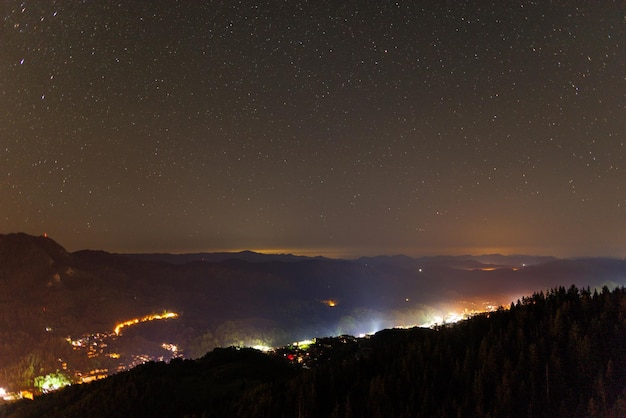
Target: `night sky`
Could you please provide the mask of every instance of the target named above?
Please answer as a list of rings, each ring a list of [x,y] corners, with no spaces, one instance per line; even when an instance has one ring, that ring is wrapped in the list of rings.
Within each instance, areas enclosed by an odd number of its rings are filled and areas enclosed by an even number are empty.
[[[282,1],[254,2],[206,1],[0,0],[0,232],[47,233],[70,250],[89,248],[120,252],[190,252],[245,249],[343,257],[403,253],[413,256],[436,254],[528,253],[569,257],[585,255],[626,256],[626,18],[623,1]]]

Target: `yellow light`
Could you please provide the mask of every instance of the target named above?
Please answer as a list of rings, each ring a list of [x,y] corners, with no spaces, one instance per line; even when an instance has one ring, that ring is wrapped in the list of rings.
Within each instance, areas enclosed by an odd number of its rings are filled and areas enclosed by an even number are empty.
[[[332,299],[325,299],[327,300],[322,300],[321,302],[329,307],[333,307],[337,306],[338,302],[336,300]]]
[[[156,320],[160,320],[173,318],[177,318],[179,315],[173,312],[165,312],[162,314],[153,314],[145,316],[141,318],[134,318],[123,322],[116,325],[114,329],[115,334],[118,335],[120,334],[122,328],[140,323]]]

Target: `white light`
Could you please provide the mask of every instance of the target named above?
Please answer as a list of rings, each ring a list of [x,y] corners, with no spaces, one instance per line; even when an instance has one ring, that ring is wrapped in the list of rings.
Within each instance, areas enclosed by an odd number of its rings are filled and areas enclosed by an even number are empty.
[[[268,352],[272,350],[272,347],[267,346],[263,345],[255,345],[251,348],[264,352]]]

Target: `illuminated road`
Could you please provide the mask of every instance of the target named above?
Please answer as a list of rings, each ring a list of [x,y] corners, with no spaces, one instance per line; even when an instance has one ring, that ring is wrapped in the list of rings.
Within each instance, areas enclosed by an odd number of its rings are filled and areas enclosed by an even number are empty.
[[[165,312],[161,314],[153,314],[145,316],[141,318],[136,318],[125,321],[116,325],[114,331],[116,335],[120,335],[121,329],[125,327],[130,326],[141,323],[156,320],[160,320],[173,318],[177,318],[179,315],[173,312]]]

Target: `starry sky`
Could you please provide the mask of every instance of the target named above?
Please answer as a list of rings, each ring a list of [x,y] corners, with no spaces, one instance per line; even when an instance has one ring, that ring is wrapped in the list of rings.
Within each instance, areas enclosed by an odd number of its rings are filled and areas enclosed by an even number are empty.
[[[70,250],[89,248],[120,252],[191,252],[246,249],[342,257],[402,253],[413,256],[440,254],[525,253],[567,257],[600,255],[626,257],[626,20],[624,1],[451,1],[316,1],[36,0],[0,0],[0,232],[46,233]]]

